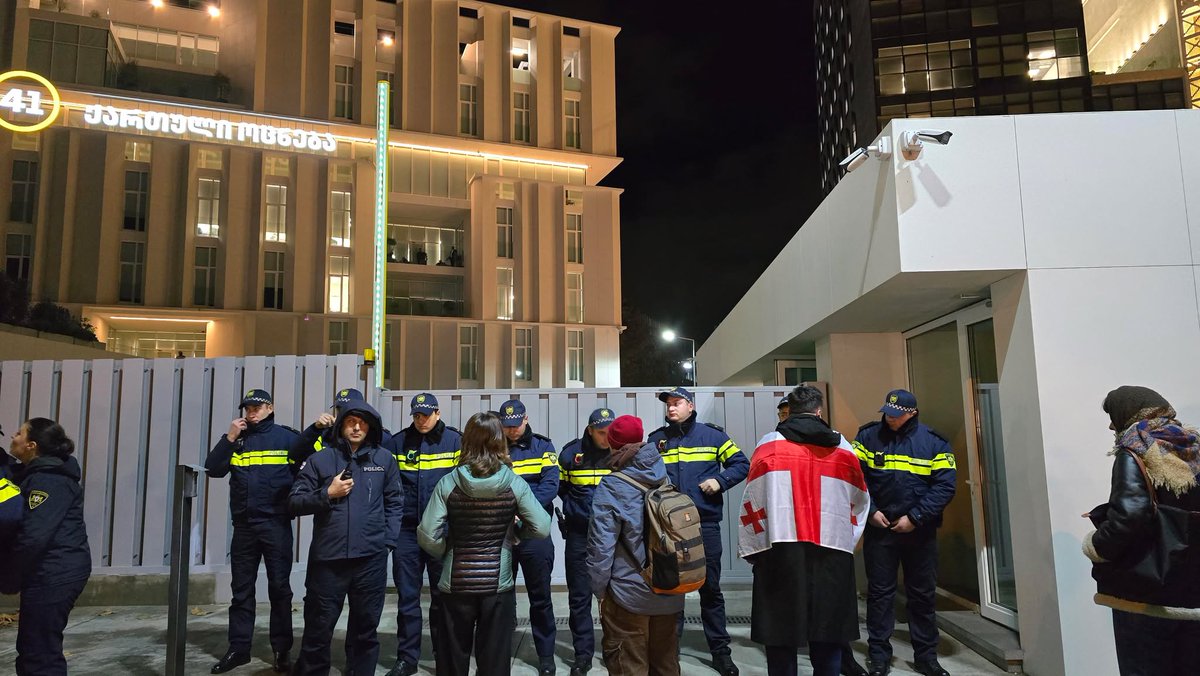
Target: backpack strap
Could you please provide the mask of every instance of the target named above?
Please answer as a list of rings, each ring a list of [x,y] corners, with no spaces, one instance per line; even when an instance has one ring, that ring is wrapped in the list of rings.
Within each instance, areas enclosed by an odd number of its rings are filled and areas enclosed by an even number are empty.
[[[651,488],[621,471],[611,472],[611,475],[620,479],[638,489],[643,495],[648,494]]]
[[[648,494],[651,489],[641,482],[633,478],[621,471],[610,472],[610,476],[616,477],[638,489],[644,496]],[[617,539],[620,544],[640,568],[640,571],[644,571],[647,565],[636,554],[621,533],[618,533]],[[643,540],[645,535],[645,507],[643,504]]]

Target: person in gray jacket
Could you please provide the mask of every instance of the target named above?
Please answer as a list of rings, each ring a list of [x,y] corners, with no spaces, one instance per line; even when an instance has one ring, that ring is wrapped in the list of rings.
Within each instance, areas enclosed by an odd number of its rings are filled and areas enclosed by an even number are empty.
[[[438,481],[417,529],[418,545],[432,556],[444,558],[438,586],[443,595],[441,616],[430,620],[440,622],[435,651],[438,676],[467,676],[473,647],[476,651],[477,675],[494,676],[511,674],[512,640],[516,622],[513,546],[516,541],[549,537],[551,517],[534,496],[529,484],[512,471],[499,415],[490,412],[473,415],[462,435],[462,448],[458,466]]]
[[[587,559],[592,591],[600,599],[600,613],[603,632],[602,647],[607,671],[614,676],[654,674],[660,676],[675,676],[679,674],[677,622],[684,608],[684,595],[660,595],[652,591],[641,575],[646,548],[643,538],[644,496],[638,489],[614,475],[618,472],[646,485],[658,485],[668,481],[664,461],[653,444],[643,444],[644,432],[640,418],[626,415],[618,417],[608,428],[613,474],[603,477],[594,493],[588,540]]]

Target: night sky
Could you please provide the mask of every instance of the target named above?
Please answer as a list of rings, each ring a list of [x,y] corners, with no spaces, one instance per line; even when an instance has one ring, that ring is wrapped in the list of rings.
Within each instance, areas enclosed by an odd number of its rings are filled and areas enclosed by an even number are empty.
[[[634,0],[496,0],[503,5],[622,27],[616,40],[618,153],[625,161],[601,184],[625,189],[621,199],[622,276],[624,300],[657,322],[703,342],[820,203],[811,3],[804,0],[768,0],[720,5]]]

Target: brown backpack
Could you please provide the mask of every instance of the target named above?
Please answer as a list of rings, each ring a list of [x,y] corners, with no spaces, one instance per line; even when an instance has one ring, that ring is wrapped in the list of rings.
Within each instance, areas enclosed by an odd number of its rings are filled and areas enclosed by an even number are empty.
[[[706,561],[699,512],[691,498],[681,492],[667,480],[656,486],[648,486],[619,471],[611,474],[632,485],[643,493],[645,501],[643,532],[646,554],[641,575],[654,593],[669,595],[685,594],[700,588],[704,584],[706,575]],[[630,552],[636,561],[641,560],[637,555]]]

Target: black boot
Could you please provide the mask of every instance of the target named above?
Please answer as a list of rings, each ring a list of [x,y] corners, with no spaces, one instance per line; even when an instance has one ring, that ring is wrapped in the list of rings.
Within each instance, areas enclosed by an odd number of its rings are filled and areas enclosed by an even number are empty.
[[[386,676],[412,676],[417,673],[417,666],[414,664],[410,664],[403,660],[399,660],[395,665],[387,674]]]
[[[292,666],[289,651],[277,651],[273,653],[273,668],[276,673],[286,673],[290,671]]]
[[[725,654],[713,655],[713,666],[715,670],[723,676],[739,676],[739,671],[732,659],[731,655]]]
[[[845,676],[869,676],[868,672],[856,661],[853,651],[849,646],[843,646],[842,651],[840,675]]]
[[[238,667],[249,663],[251,658],[248,652],[238,652],[230,649],[221,659],[218,663],[213,666],[211,670],[211,674],[220,674],[228,672]]]

